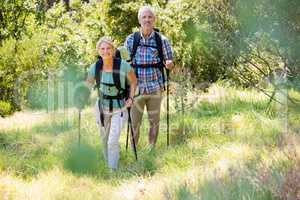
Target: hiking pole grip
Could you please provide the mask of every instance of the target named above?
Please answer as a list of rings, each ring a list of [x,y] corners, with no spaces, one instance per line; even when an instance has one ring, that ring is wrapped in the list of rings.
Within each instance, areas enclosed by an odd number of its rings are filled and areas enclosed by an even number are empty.
[[[131,132],[132,143],[135,157],[136,160],[138,160],[137,153],[136,145],[135,142],[133,129],[132,124],[130,112],[131,108],[129,107],[127,108],[128,112],[128,122],[130,126]]]

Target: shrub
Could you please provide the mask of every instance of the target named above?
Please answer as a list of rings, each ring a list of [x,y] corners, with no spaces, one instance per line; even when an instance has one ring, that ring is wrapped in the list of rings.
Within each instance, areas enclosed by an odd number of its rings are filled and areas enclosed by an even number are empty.
[[[3,101],[0,101],[0,116],[3,117],[10,115],[12,112],[11,104],[7,102]]]

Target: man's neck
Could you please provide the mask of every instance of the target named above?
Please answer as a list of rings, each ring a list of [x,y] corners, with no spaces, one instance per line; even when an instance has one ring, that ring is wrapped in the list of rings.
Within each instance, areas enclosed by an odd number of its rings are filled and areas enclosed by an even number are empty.
[[[142,29],[141,31],[142,35],[144,38],[148,38],[153,31],[153,29]]]

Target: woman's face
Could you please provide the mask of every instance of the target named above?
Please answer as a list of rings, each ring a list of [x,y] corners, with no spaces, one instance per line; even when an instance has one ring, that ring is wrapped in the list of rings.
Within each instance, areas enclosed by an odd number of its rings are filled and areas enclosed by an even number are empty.
[[[103,41],[100,45],[99,49],[98,50],[99,55],[104,59],[107,58],[112,58],[113,56],[113,46],[112,48],[111,44],[104,42]]]

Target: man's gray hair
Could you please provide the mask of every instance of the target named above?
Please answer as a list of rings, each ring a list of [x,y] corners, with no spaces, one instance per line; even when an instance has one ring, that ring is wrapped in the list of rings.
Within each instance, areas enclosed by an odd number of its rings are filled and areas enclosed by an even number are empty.
[[[145,5],[147,6],[143,6],[139,8],[138,15],[138,19],[140,19],[140,18],[145,11],[150,11],[153,15],[155,18],[155,13],[153,8],[149,5]]]

